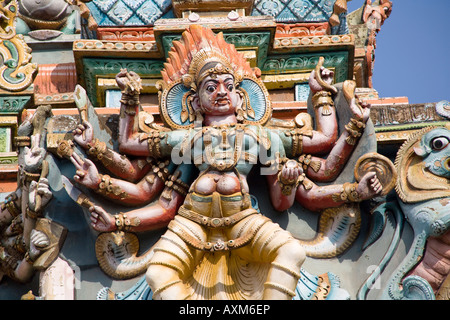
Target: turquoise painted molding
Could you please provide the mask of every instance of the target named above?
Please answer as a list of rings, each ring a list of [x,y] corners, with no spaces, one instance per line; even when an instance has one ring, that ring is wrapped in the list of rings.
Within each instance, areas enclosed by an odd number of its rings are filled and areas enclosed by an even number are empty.
[[[96,79],[99,77],[112,78],[124,68],[131,70],[139,74],[143,78],[158,78],[163,67],[163,62],[159,60],[143,59],[113,59],[91,58],[83,58],[83,65],[84,75],[83,77],[84,81],[83,86],[86,90],[90,100],[95,107],[98,107],[97,91],[98,91]]]
[[[19,114],[24,109],[27,104],[31,99],[32,96],[17,96],[12,95],[8,96],[0,96],[0,114],[6,114],[4,113],[11,114]]]
[[[324,67],[334,69],[335,75],[335,82],[338,83],[347,80],[352,75],[349,75],[349,53],[345,51],[337,51],[335,52],[329,52],[325,53],[319,52],[311,54],[274,55],[267,57],[259,66],[263,74],[281,74],[298,72],[303,71],[312,71],[318,63],[320,55],[324,57]]]
[[[228,43],[234,44],[237,49],[257,49],[257,61],[262,61],[267,55],[271,40],[271,32],[255,32],[237,33],[223,32],[224,38]],[[168,34],[161,36],[161,41],[163,49],[165,56],[168,56],[168,53],[172,46],[173,41],[181,39],[181,34],[175,34],[167,35]]]
[[[314,69],[321,55],[325,58],[324,66],[333,69],[335,73],[335,82],[342,82],[348,79],[349,75],[349,56],[348,52],[344,51],[321,53],[305,53],[285,55],[272,55],[265,57],[267,53],[269,44],[270,37],[269,33],[256,34],[230,34],[226,35],[226,39],[240,48],[253,48],[258,47],[258,54],[257,65],[261,70],[263,74],[281,74],[303,72],[308,72]],[[159,78],[163,65],[164,61],[153,59],[118,59],[96,58],[82,58],[83,70],[83,86],[86,90],[91,101],[95,107],[101,107],[98,103],[98,95],[97,78],[101,77],[106,78],[114,78],[117,73],[123,68],[134,71],[139,74],[142,78]],[[163,42],[167,45],[177,37],[173,35],[163,37]]]

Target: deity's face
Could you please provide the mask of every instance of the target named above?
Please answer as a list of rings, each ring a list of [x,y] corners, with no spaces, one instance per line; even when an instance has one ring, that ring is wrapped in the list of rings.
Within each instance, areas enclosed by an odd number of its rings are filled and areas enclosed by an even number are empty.
[[[238,106],[242,103],[242,99],[235,87],[234,78],[231,74],[223,73],[225,74],[213,74],[204,78],[200,84],[197,91],[197,98],[195,102],[202,111],[204,115],[211,116],[217,116],[234,114]]]

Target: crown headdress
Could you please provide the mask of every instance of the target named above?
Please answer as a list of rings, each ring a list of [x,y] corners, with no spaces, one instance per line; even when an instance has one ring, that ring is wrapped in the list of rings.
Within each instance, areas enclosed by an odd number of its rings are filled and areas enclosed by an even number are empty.
[[[167,60],[162,71],[162,91],[160,105],[160,111],[162,118],[166,124],[173,128],[191,127],[198,115],[194,112],[190,103],[199,83],[208,75],[227,73],[233,75],[235,83],[243,97],[244,102],[242,107],[237,110],[238,120],[242,122],[265,123],[271,115],[271,106],[266,88],[259,78],[261,73],[258,68],[252,69],[242,53],[238,52],[234,45],[226,42],[222,33],[215,34],[212,30],[198,25],[191,25],[182,35],[180,40],[173,41],[173,45],[168,54]]]

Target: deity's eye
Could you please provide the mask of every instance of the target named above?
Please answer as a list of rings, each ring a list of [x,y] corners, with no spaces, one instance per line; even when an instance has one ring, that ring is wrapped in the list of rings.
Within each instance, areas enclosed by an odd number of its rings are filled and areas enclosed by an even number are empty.
[[[228,91],[232,91],[234,87],[234,85],[232,84],[228,84],[227,87]]]
[[[208,85],[206,88],[207,91],[211,93],[215,91],[215,86],[213,85]]]
[[[436,137],[438,138],[434,138],[431,142],[431,146],[433,150],[441,150],[445,148],[449,143],[449,142],[448,138],[444,137]]]

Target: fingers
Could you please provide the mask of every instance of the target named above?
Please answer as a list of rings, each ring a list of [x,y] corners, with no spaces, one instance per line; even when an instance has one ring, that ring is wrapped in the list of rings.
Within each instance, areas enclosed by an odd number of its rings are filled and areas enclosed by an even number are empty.
[[[47,196],[52,195],[52,194],[49,188],[48,181],[46,178],[41,178],[39,181],[38,185],[37,183],[37,194],[41,195],[42,196]]]
[[[83,124],[79,124],[73,132],[76,135],[82,135],[82,134],[86,129],[86,128]]]
[[[107,224],[106,220],[103,216],[103,214],[107,214],[101,207],[97,206],[91,206],[89,209],[89,210],[91,214],[90,219],[92,223],[91,225],[95,228],[99,228],[99,225],[97,224],[102,223],[106,228]]]
[[[36,181],[32,181],[30,184],[30,191],[32,191],[36,189],[38,183]]]
[[[300,168],[297,164],[294,166],[288,165],[288,163],[287,163],[283,166],[282,171],[282,175],[284,179],[289,180],[296,180],[301,173],[301,169]]]
[[[81,170],[84,163],[83,159],[77,154],[74,152],[73,152],[71,157],[70,158],[71,161],[74,165],[77,170]]]
[[[376,176],[371,179],[370,178],[371,185],[370,185],[373,191],[376,191],[374,192],[379,193],[383,190],[382,185],[377,176],[375,175]]]

